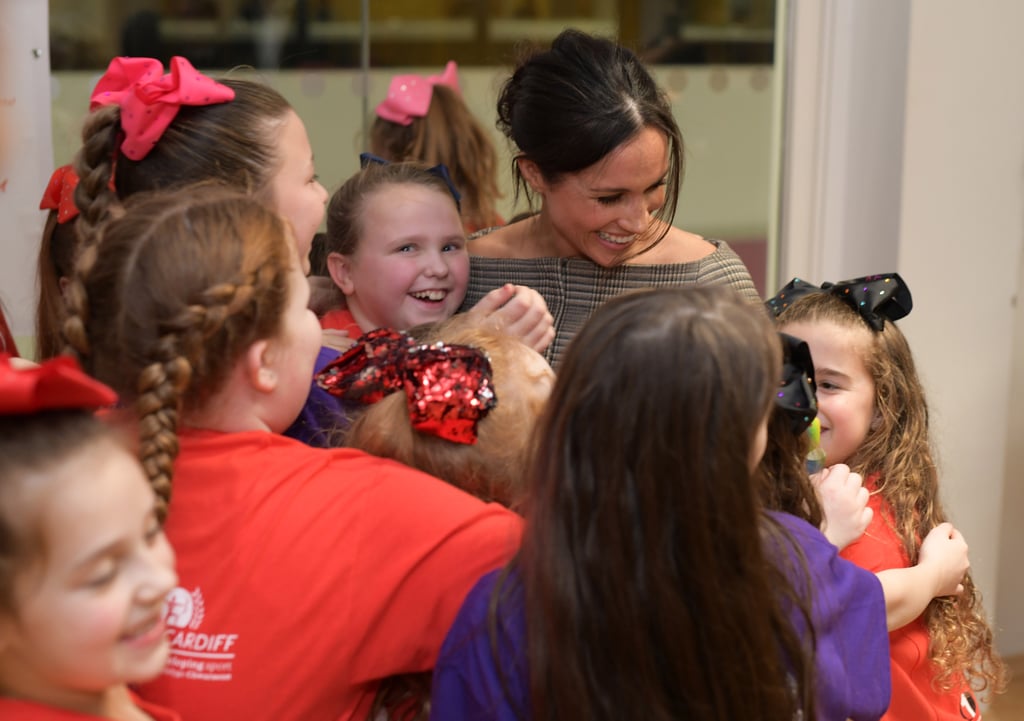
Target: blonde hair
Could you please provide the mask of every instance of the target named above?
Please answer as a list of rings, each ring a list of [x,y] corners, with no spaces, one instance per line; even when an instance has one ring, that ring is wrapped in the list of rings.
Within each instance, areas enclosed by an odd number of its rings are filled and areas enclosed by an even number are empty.
[[[881,331],[873,331],[850,305],[825,292],[801,297],[779,316],[779,324],[829,322],[845,328],[867,331],[868,343],[862,346],[862,360],[875,385],[874,406],[877,416],[864,441],[846,463],[863,476],[878,475],[877,490],[891,507],[895,530],[911,565],[917,564],[921,539],[938,524],[950,520],[940,501],[938,474],[930,441],[928,405],[906,337],[894,323],[886,321]],[[963,581],[963,594],[932,599],[924,613],[930,639],[930,655],[937,671],[933,684],[941,690],[951,690],[962,675],[977,692],[987,688],[999,693],[1005,685],[1005,667],[993,647],[993,635],[983,609],[980,593],[968,572]]]
[[[279,334],[289,291],[288,275],[295,263],[293,243],[285,221],[254,198],[210,184],[138,196],[127,203],[120,216],[101,225],[85,245],[69,293],[69,316],[64,329],[67,341],[87,372],[116,389],[123,403],[133,405],[140,422],[140,458],[165,514],[170,497],[180,413],[202,408],[221,388],[246,349],[255,341]]]
[[[435,476],[486,501],[495,501],[514,508],[521,500],[524,488],[523,469],[529,452],[531,432],[544,405],[535,393],[526,392],[524,386],[533,381],[526,376],[522,355],[531,350],[520,341],[509,335],[476,327],[463,315],[457,315],[448,321],[423,333],[420,338],[427,343],[440,341],[471,346],[483,350],[490,359],[498,404],[478,424],[478,439],[475,445],[458,444],[413,430],[404,393],[394,393],[368,408],[355,420],[346,435],[346,444],[376,455],[391,458]]]
[[[432,165],[441,163],[448,167],[454,183],[462,195],[462,217],[468,233],[501,223],[495,203],[502,196],[496,183],[497,156],[493,142],[457,92],[451,88],[437,83],[434,87],[428,113],[405,126],[377,117],[370,131],[370,151],[390,161],[420,161]]]

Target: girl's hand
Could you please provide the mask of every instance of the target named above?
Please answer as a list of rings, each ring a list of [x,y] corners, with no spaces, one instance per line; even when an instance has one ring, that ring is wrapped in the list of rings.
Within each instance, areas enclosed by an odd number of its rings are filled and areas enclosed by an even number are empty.
[[[480,325],[505,332],[518,338],[538,352],[543,352],[554,338],[553,319],[542,296],[530,287],[507,284],[490,292],[481,299],[468,313]]]
[[[919,552],[918,565],[927,569],[934,584],[934,596],[958,595],[964,591],[962,581],[970,567],[967,544],[961,533],[949,522],[940,524],[931,530],[922,542]]]
[[[322,345],[343,353],[355,344],[356,339],[349,337],[348,332],[344,330],[336,329],[322,329]]]
[[[825,517],[822,532],[837,548],[841,549],[858,539],[864,532],[870,523],[874,512],[867,506],[869,494],[862,484],[862,478],[859,474],[851,472],[847,465],[837,464],[812,476],[811,480],[818,494]]]

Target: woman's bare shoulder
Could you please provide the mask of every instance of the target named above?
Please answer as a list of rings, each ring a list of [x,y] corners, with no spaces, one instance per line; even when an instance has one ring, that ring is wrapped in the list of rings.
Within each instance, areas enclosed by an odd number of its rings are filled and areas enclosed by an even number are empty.
[[[525,238],[522,232],[521,222],[512,225],[499,227],[471,238],[468,242],[467,247],[470,255],[492,258],[513,258],[520,257],[520,251],[525,245]]]
[[[672,226],[665,237],[651,250],[636,257],[633,261],[638,264],[675,264],[695,262],[709,256],[717,250],[717,246],[700,235]]]

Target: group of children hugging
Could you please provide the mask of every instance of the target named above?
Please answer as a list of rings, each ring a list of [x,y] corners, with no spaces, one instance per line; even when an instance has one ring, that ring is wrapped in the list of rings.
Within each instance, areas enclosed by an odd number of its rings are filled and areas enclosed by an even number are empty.
[[[278,92],[254,80],[207,77],[183,59],[116,58],[96,86],[73,168],[56,172],[42,204],[51,210],[40,252],[39,365],[0,356],[0,718],[220,721],[224,719],[645,719],[889,721],[980,719],[979,694],[1002,690],[1005,672],[969,569],[967,546],[941,505],[924,392],[899,321],[913,306],[907,282],[894,273],[819,285],[794,280],[766,304],[752,301],[748,276],[725,245],[670,227],[662,211],[680,182],[681,140],[664,96],[631,52],[610,41],[567,30],[547,49],[526,57],[502,88],[498,114],[517,152],[517,173],[540,210],[496,231],[490,254],[504,259],[588,262],[610,296],[582,319],[548,312],[558,288],[502,284],[466,308],[474,244],[466,230],[502,224],[479,181],[432,158],[409,160],[416,125],[434,111],[450,126],[460,100],[453,65],[436,78],[403,77],[382,104],[374,138],[398,132],[406,150],[376,152],[327,199],[302,121]],[[572,106],[628,128],[574,162],[571,137],[536,146],[538,101],[575,81]],[[310,252],[327,206],[321,263],[336,292],[310,280]],[[526,228],[540,240],[517,254],[493,250]],[[637,290],[629,278],[640,272],[658,279]],[[810,451],[824,452],[824,468],[808,468]],[[548,350],[561,333],[565,352]]]

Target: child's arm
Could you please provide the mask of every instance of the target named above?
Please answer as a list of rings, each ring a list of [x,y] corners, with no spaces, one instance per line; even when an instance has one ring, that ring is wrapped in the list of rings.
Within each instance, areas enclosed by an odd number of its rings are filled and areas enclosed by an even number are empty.
[[[538,352],[543,352],[554,338],[553,319],[542,296],[532,288],[510,284],[505,285],[489,292],[468,312],[477,322],[513,335]]]
[[[825,518],[822,525],[822,532],[837,548],[842,549],[860,537],[871,522],[873,511],[868,506],[869,492],[863,487],[861,474],[854,473],[844,464],[837,464],[812,476],[812,482],[817,492]]]
[[[884,570],[876,574],[882,584],[885,597],[888,630],[893,631],[916,619],[922,613],[933,598],[942,596],[960,594],[963,590],[962,581],[969,567],[968,548],[963,536],[949,523],[942,523],[934,528],[925,538],[920,548],[918,564],[914,567]]]

